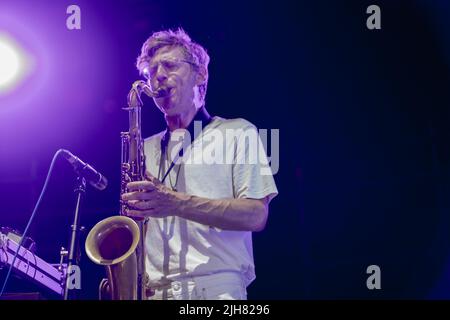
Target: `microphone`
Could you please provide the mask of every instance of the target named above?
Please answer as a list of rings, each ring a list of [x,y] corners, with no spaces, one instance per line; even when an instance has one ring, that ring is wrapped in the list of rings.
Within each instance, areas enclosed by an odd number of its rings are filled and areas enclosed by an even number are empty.
[[[78,175],[83,177],[95,188],[99,190],[104,190],[107,186],[108,182],[106,178],[102,174],[97,171],[91,166],[80,159],[67,150],[61,148],[62,155],[72,166],[75,171]]]

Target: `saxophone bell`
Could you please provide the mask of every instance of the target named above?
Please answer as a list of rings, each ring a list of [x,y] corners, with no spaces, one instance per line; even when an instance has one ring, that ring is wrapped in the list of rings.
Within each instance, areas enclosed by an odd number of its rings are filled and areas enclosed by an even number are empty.
[[[138,299],[137,290],[138,286],[137,279],[137,263],[136,249],[139,243],[139,227],[131,218],[123,216],[112,216],[101,221],[95,225],[86,238],[85,249],[88,257],[95,263],[106,267],[108,279],[107,283],[102,280],[99,290],[99,298],[102,300],[108,299],[117,300],[134,300]]]

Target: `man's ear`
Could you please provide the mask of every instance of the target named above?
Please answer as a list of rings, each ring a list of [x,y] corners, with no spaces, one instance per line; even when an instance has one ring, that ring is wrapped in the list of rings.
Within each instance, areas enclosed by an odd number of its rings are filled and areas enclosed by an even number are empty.
[[[199,66],[198,71],[196,77],[196,85],[200,85],[206,82],[207,76],[207,70],[203,66]]]

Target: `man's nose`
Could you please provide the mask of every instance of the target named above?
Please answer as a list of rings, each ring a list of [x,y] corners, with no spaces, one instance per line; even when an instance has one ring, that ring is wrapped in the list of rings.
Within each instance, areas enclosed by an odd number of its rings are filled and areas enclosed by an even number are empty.
[[[162,65],[160,64],[159,63],[156,72],[156,78],[159,83],[163,82],[167,79],[167,75],[166,71]]]

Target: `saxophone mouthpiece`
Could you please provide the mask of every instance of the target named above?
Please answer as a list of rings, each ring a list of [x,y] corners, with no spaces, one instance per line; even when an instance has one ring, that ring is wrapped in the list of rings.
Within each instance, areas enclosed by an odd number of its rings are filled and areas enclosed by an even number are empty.
[[[166,88],[167,87],[163,87],[159,88],[156,92],[156,95],[154,95],[158,98],[159,98],[169,95],[170,89]]]
[[[146,84],[142,82],[143,83],[138,83],[139,92],[143,92],[148,96],[152,98],[158,98],[163,97],[168,95],[170,91],[169,89],[165,87],[161,87],[154,91],[152,91],[150,87]]]

